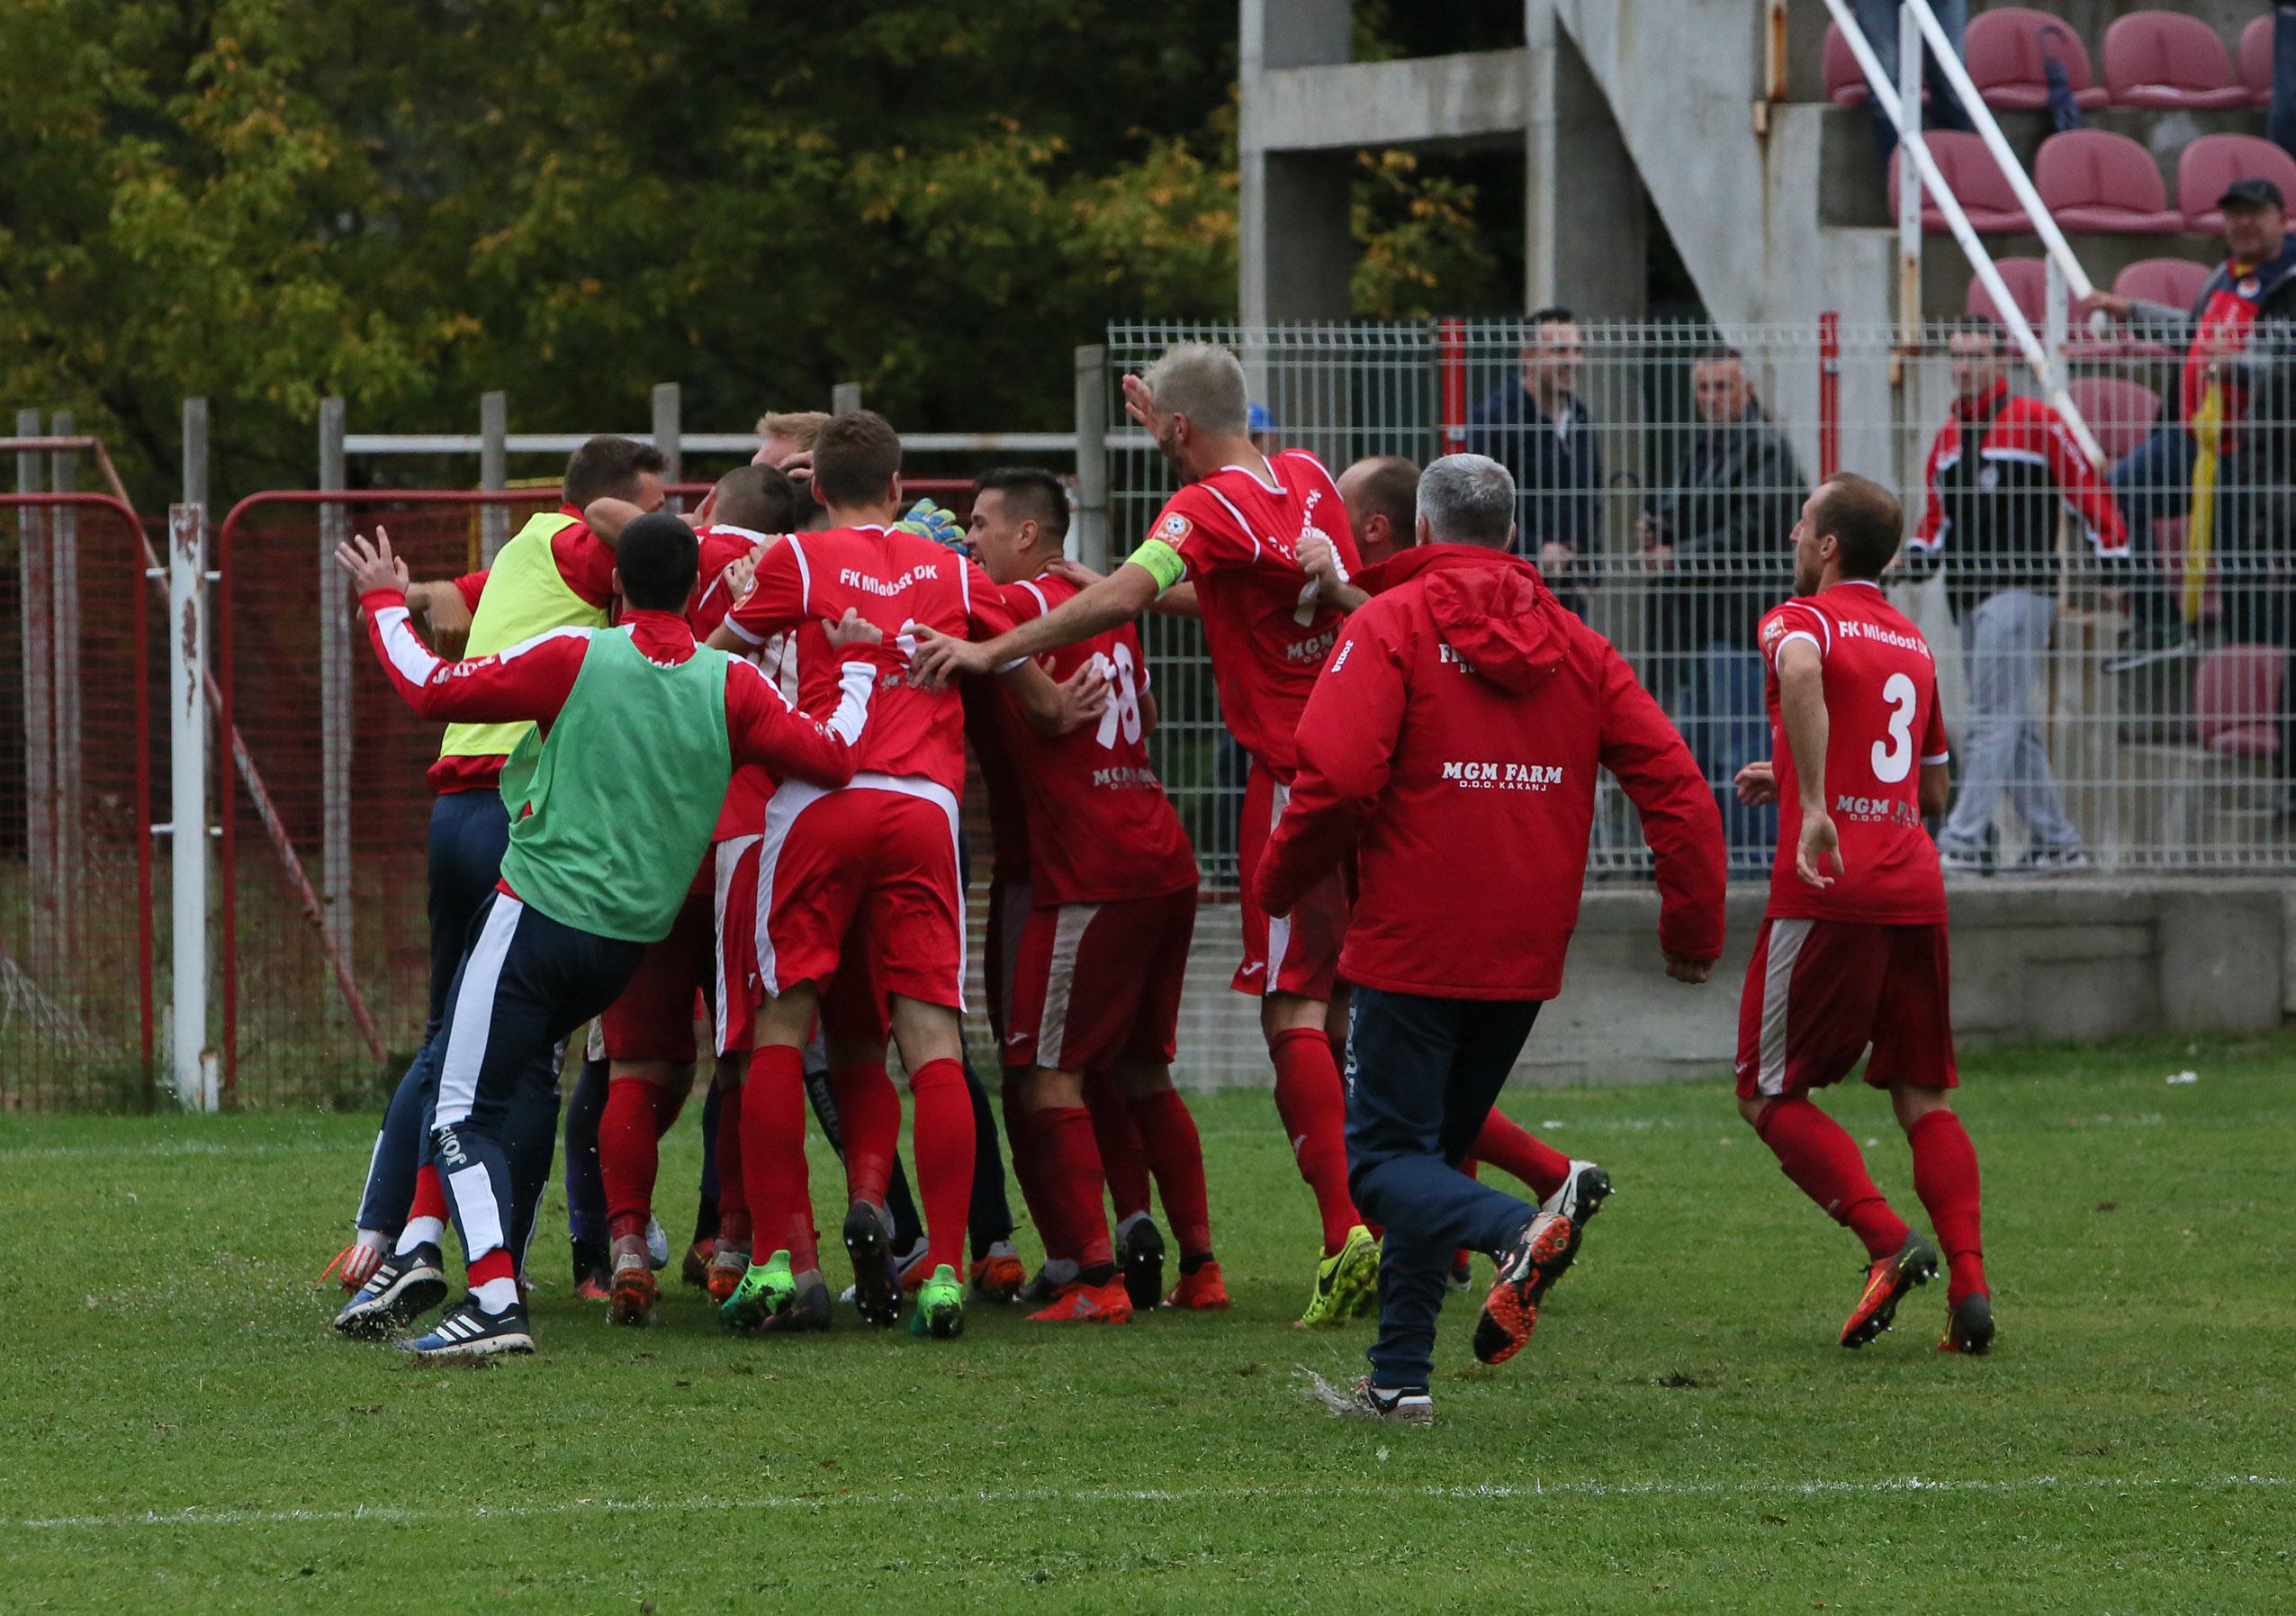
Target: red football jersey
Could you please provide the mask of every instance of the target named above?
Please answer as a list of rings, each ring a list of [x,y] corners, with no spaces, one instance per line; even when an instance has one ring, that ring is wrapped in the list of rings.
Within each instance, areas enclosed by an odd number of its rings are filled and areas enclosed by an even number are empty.
[[[1035,731],[1010,697],[1000,698],[1002,738],[1017,773],[1028,817],[1027,845],[1032,904],[1103,903],[1193,888],[1197,871],[1191,844],[1148,757],[1140,700],[1149,680],[1136,628],[1130,623],[1039,656],[1038,664],[1056,682],[1064,682],[1090,662],[1110,681],[1110,700],[1097,725],[1052,737]],[[1011,587],[1006,595],[1017,620],[1051,609],[1078,592],[1070,582],[1048,576]]]
[[[996,588],[974,564],[928,538],[873,525],[786,537],[761,561],[752,591],[726,616],[729,626],[749,645],[762,647],[775,633],[794,630],[801,709],[834,711],[840,660],[827,643],[823,622],[842,618],[849,607],[883,631],[889,649],[913,623],[959,637],[988,638],[1012,626]],[[965,771],[961,705],[955,691],[925,691],[910,685],[905,675],[887,674],[879,683],[858,752],[858,772],[925,779],[960,798]]]
[[[696,595],[688,615],[697,640],[706,641],[729,613],[734,598],[725,571],[734,562],[749,556],[760,545],[776,542],[772,537],[738,527],[712,524],[697,530],[699,552]],[[756,764],[744,764],[734,772],[713,840],[720,841],[763,833],[766,804],[779,783],[770,772]],[[776,635],[749,655],[794,708],[798,696],[793,635],[785,633]]]
[[[1252,758],[1286,781],[1295,768],[1295,730],[1321,666],[1336,642],[1346,614],[1317,600],[1315,587],[1297,562],[1298,538],[1314,531],[1329,539],[1349,575],[1360,564],[1343,502],[1326,467],[1306,451],[1286,450],[1267,457],[1271,472],[1283,482],[1273,488],[1241,466],[1229,466],[1181,490],[1164,506],[1148,535],[1179,554],[1194,582],[1223,720]]]
[[[1875,924],[1939,924],[1948,919],[1945,894],[1935,845],[1922,824],[1917,798],[1920,766],[1946,763],[1949,754],[1931,649],[1917,627],[1888,604],[1878,586],[1854,581],[1778,605],[1760,625],[1780,814],[1780,838],[1767,913],[1771,917],[1813,917]],[[1829,730],[1825,789],[1846,871],[1823,890],[1805,885],[1793,868],[1802,824],[1796,775],[1782,723],[1777,658],[1781,646],[1796,637],[1809,641],[1821,654]]]

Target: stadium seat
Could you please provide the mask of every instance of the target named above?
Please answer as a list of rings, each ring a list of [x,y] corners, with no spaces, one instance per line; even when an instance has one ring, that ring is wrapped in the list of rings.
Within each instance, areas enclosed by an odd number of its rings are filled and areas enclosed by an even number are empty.
[[[2069,383],[2066,393],[2097,439],[2109,462],[2117,463],[2143,443],[2150,432],[2162,403],[2158,393],[2138,383],[2106,376],[2084,376]]]
[[[2156,234],[2174,232],[2181,228],[2181,216],[2167,205],[2165,186],[2149,153],[2131,137],[2102,130],[2084,129],[2055,133],[2040,144],[2033,178],[2042,201],[2063,230],[2117,234]]]
[[[2193,15],[2164,11],[2145,11],[2124,15],[2110,24],[2103,42],[2104,82],[2112,104],[2119,106],[2196,110],[2242,107],[2249,104],[2249,90],[2237,79],[2223,41],[2207,23]]]
[[[1941,131],[1927,134],[1926,142],[1943,176],[1977,231],[1998,233],[2029,231],[2031,223],[1982,140],[1975,134]],[[1923,197],[1922,229],[1928,234],[1946,233],[1949,228],[1932,198]],[[1887,177],[1890,213],[1895,217],[1901,189],[1900,169],[1893,163]]]
[[[2008,257],[1994,259],[1995,267],[2008,287],[2016,307],[2038,330],[2045,318],[2047,265],[2040,257]],[[2003,315],[1979,277],[1972,275],[1965,300],[1965,311],[2003,321]]]
[[[2296,200],[2296,159],[2272,141],[2246,134],[2220,133],[2197,138],[2184,148],[2178,163],[2177,199],[2186,230],[2220,235],[2224,220],[2213,203],[2228,185],[2243,177],[2260,176],[2276,183],[2284,195]]]
[[[2252,20],[2241,32],[2238,64],[2241,81],[2252,105],[2269,106],[2273,69],[2274,15],[2271,11]]]
[[[2055,57],[2063,64],[2077,105],[2086,109],[2100,106],[2107,102],[2106,91],[2095,86],[2090,59],[2083,42],[2062,19],[2026,7],[2003,7],[1988,10],[1970,19],[1965,38],[1965,65],[1984,102],[1995,110],[2039,110],[2048,105],[2048,89],[2044,65],[2045,55]]]
[[[1864,107],[1871,99],[1870,89],[1838,23],[1830,22],[1824,39],[1823,61],[1826,96],[1833,104],[1847,107]]]
[[[2154,257],[2138,260],[2123,268],[2115,278],[2111,289],[2121,295],[2164,303],[2183,310],[2189,310],[2210,271],[2206,266],[2183,258]]]
[[[2277,721],[2289,653],[2277,645],[2232,645],[2206,652],[2196,671],[2192,703],[2199,743],[2216,756],[2265,760],[2279,755],[2281,741]]]

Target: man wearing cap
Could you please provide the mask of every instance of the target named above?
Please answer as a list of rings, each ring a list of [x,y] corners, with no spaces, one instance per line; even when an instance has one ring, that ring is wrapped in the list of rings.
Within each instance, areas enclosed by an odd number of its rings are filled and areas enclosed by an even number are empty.
[[[2108,292],[2095,292],[2081,305],[2081,314],[2100,309],[2127,324],[2134,337],[2184,348],[2176,392],[2165,402],[2161,428],[2111,471],[2115,499],[2140,550],[2150,542],[2153,522],[2186,516],[2205,425],[2215,429],[2217,464],[2211,545],[2226,585],[2256,564],[2265,531],[2261,495],[2268,486],[2287,481],[2286,424],[2290,420],[2291,366],[2296,366],[2296,244],[2287,241],[2283,196],[2274,182],[2248,176],[2230,185],[2218,201],[2228,257],[2203,284],[2189,311]],[[2139,594],[2135,603],[2139,628],[2174,637],[2176,615],[2169,597]]]

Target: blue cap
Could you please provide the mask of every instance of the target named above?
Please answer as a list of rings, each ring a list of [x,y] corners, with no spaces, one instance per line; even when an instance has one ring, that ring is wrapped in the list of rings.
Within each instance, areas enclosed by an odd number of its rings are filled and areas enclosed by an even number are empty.
[[[1249,404],[1247,411],[1247,433],[1256,433],[1270,431],[1275,427],[1272,412],[1263,404],[1256,402]]]

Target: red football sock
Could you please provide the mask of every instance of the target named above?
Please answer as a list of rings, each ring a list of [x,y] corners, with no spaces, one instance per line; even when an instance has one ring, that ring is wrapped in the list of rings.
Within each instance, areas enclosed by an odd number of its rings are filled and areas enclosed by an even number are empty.
[[[740,1147],[742,1180],[752,1224],[752,1251],[790,1250],[793,1267],[798,1271],[819,1267],[813,1226],[808,1169],[805,1151],[805,1104],[802,1053],[792,1046],[766,1045],[752,1053],[741,1095]]]
[[[1360,1219],[1347,1187],[1344,1093],[1327,1035],[1318,1028],[1292,1028],[1277,1033],[1269,1042],[1275,1071],[1274,1100],[1302,1177],[1315,1194],[1322,1224],[1324,1254],[1337,1254]]]
[[[1755,1124],[1758,1134],[1778,1157],[1786,1175],[1828,1214],[1857,1234],[1873,1260],[1895,1254],[1911,1231],[1891,1208],[1868,1175],[1857,1143],[1840,1124],[1804,1097],[1771,1101]]]
[[[1151,1189],[1143,1142],[1121,1088],[1106,1072],[1094,1072],[1084,1078],[1084,1097],[1094,1134],[1109,1195],[1118,1222],[1149,1211]]]
[[[900,1099],[881,1061],[840,1068],[830,1074],[842,1139],[849,1201],[864,1200],[880,1207],[884,1205],[892,1163],[897,1151],[901,1115]]]
[[[1047,1260],[1077,1260],[1082,1235],[1073,1218],[1073,1208],[1059,1189],[1058,1140],[1053,1136],[1049,1120],[1058,1114],[1054,1109],[1030,1111],[1017,1105],[1013,1130],[1015,1139],[1025,1139],[1037,1186],[1031,1204]],[[1097,1205],[1093,1208],[1094,1218],[1101,1214]]]
[[[468,1264],[466,1271],[468,1285],[474,1291],[482,1285],[497,1280],[511,1280],[516,1278],[516,1265],[511,1254],[506,1248],[496,1247]]]
[[[1949,1265],[1948,1304],[1952,1307],[1971,1293],[1990,1294],[1983,1268],[1979,1169],[1974,1147],[1958,1115],[1949,1110],[1936,1110],[1919,1118],[1907,1132],[1913,1154],[1914,1187],[1931,1219]]]
[[[752,1223],[746,1195],[743,1157],[743,1090],[734,1087],[721,1100],[715,1156],[719,1183],[719,1243],[738,1251],[752,1249]]]
[[[445,1221],[448,1216],[448,1209],[441,1178],[435,1166],[424,1163],[417,1171],[413,1195],[409,1212],[409,1218],[426,1217]]]
[[[1177,1245],[1184,1259],[1211,1252],[1206,1182],[1199,1133],[1183,1097],[1175,1089],[1166,1088],[1131,1097],[1127,1106],[1140,1137],[1147,1166],[1153,1174]]]
[[[1064,1232],[1073,1236],[1072,1255],[1082,1268],[1088,1269],[1113,1263],[1112,1243],[1103,1204],[1105,1174],[1092,1115],[1085,1106],[1044,1107],[1033,1116],[1048,1170],[1049,1188],[1059,1204]]]
[[[970,1095],[959,1061],[944,1058],[924,1062],[909,1079],[915,1110],[912,1140],[919,1198],[925,1223],[930,1266],[948,1265],[961,1275],[965,1268],[964,1250],[977,1140]]]
[[[1570,1160],[1493,1108],[1471,1147],[1474,1155],[1527,1184],[1542,1201],[1562,1187],[1568,1176]]]
[[[644,1237],[651,1213],[651,1198],[658,1174],[657,1093],[662,1087],[642,1079],[626,1078],[610,1082],[599,1128],[599,1167],[607,1200],[611,1238]]]

